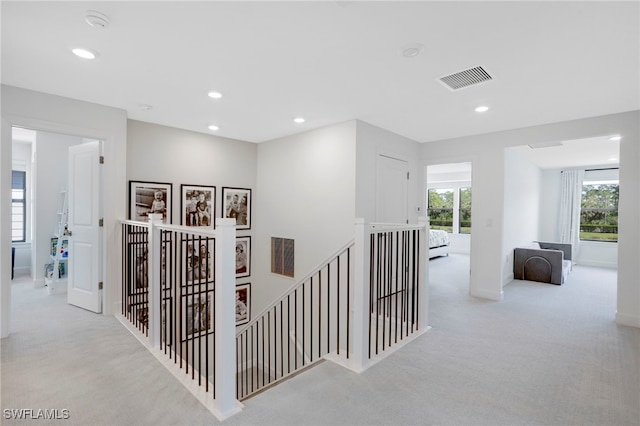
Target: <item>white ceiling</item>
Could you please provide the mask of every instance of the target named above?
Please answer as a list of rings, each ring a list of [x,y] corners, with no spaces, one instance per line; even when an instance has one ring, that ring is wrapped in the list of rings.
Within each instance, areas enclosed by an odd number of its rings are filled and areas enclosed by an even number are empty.
[[[638,2],[369,2],[347,1],[301,2],[151,2],[2,2],[2,83],[125,109],[129,118],[238,139],[259,142],[351,119],[359,119],[422,142],[640,109],[640,10]],[[479,65],[493,75],[494,80],[454,92],[439,84],[439,77]],[[107,14],[111,23],[107,29],[91,28],[83,19],[88,8]],[[69,50],[77,45],[95,49],[101,55],[94,61],[77,59]],[[409,59],[400,55],[401,48],[412,43],[425,45],[421,55]],[[206,96],[209,90],[220,90],[224,98],[215,101]],[[480,103],[492,108],[482,115],[473,111]],[[295,115],[308,119],[303,125],[291,122]],[[206,129],[213,122],[221,127],[216,133]],[[151,110],[140,109],[143,104],[152,106]]]
[[[544,147],[533,149],[528,145],[511,148],[527,158],[539,167],[543,169],[574,168],[573,167],[605,166],[618,167],[619,163],[620,142],[616,140],[610,140],[610,136],[604,137],[596,137],[585,139],[565,141],[560,141],[561,145]]]

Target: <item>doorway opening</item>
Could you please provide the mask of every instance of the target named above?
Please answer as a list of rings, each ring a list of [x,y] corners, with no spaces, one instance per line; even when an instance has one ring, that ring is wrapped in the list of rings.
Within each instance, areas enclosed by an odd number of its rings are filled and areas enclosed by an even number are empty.
[[[83,276],[80,259],[86,257],[87,244],[76,248],[80,257],[75,259],[70,248],[76,238],[71,236],[71,226],[69,212],[81,213],[84,222],[90,213],[97,229],[97,216],[101,216],[102,202],[102,179],[97,157],[95,167],[76,160],[69,154],[78,147],[95,146],[98,153],[101,149],[101,142],[91,138],[43,131],[19,126],[12,126],[12,168],[17,174],[24,171],[24,191],[12,190],[12,248],[16,248],[14,257],[15,273],[23,279],[28,276],[35,287],[46,287],[49,294],[68,292],[66,288],[87,287],[87,283],[79,283],[74,277]],[[96,289],[102,273],[102,240],[101,231],[97,231],[97,255],[88,267],[96,272]],[[85,209],[87,194],[92,192],[96,209],[89,212]],[[102,312],[101,292],[93,298],[99,298],[100,309],[89,309],[95,312]],[[73,192],[79,194],[74,204]],[[73,305],[88,308],[68,300]],[[22,194],[22,200],[15,198]]]
[[[469,294],[470,280],[471,250],[471,238],[473,226],[472,213],[472,162],[461,162],[426,166],[426,209],[430,224],[429,247],[429,283],[434,286],[442,286],[442,290],[465,294]]]
[[[545,206],[536,210],[536,237],[542,241],[562,242],[560,234],[561,198],[561,180],[563,172],[569,170],[580,171],[582,184],[576,194],[580,209],[576,214],[577,226],[575,239],[570,241],[573,245],[573,263],[589,266],[617,269],[618,248],[617,239],[618,194],[620,139],[615,134],[599,137],[536,144],[507,148],[506,155],[517,155],[531,163],[540,176],[537,199],[540,206]],[[522,173],[522,167],[512,171],[513,175]],[[517,222],[513,218],[505,217],[505,221]]]

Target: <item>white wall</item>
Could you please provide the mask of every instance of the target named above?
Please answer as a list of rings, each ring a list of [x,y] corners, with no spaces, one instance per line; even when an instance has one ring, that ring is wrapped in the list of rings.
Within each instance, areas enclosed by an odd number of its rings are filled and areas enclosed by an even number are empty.
[[[32,267],[34,283],[37,286],[44,286],[44,278],[43,273],[44,265],[51,262],[50,253],[50,246],[51,238],[56,230],[59,218],[57,214],[61,197],[60,192],[68,188],[67,178],[68,172],[68,147],[82,143],[82,137],[38,131],[36,135],[34,163],[34,193],[33,250]]]
[[[255,192],[256,184],[256,168],[257,148],[256,144],[190,131],[133,120],[128,120],[127,135],[127,180],[160,182],[172,184],[172,223],[178,225],[182,224],[180,210],[181,184],[192,185],[216,186],[216,196],[215,209],[216,217],[221,217],[221,199],[222,187],[232,187],[249,188]]]
[[[120,270],[119,242],[120,234],[115,219],[125,217],[126,193],[125,171],[122,165],[126,164],[126,111],[122,110],[9,86],[1,85],[2,111],[0,195],[3,199],[9,199],[10,194],[11,146],[11,127],[15,125],[27,128],[65,134],[95,138],[104,141],[104,153],[106,160],[103,170],[104,182],[105,249],[107,256],[104,272],[104,280],[106,288],[104,294],[104,313],[111,314],[114,308],[114,291],[119,288]],[[10,261],[10,203],[2,203],[0,210],[0,286],[0,333],[3,338],[9,334],[10,304],[11,296]]]
[[[539,240],[543,241],[560,242],[558,226],[558,221],[560,206],[561,170],[557,169],[547,169],[541,171],[541,186],[542,190],[540,196],[540,208],[539,212],[540,222],[540,233]]]
[[[535,164],[512,149],[505,149],[504,215],[504,242],[503,285],[513,280],[513,252],[514,248],[539,239],[539,219],[541,188],[541,171]]]
[[[253,239],[254,267],[252,288],[254,305],[252,315],[256,315],[278,296],[315,268],[322,261],[351,240],[354,236],[356,177],[354,168],[356,152],[356,122],[347,122],[258,144],[257,179],[258,185],[254,198],[256,214],[254,218],[256,226]],[[270,273],[270,250],[271,236],[295,239],[295,280]]]
[[[425,164],[451,163],[453,158],[473,157],[473,212],[474,224],[471,261],[472,265],[471,286],[472,294],[481,295],[486,292],[488,298],[500,300],[503,277],[502,259],[504,239],[502,233],[504,205],[503,187],[504,183],[504,148],[540,142],[568,140],[619,134],[623,137],[620,147],[620,188],[618,266],[618,301],[616,319],[619,323],[640,327],[640,251],[640,128],[640,111],[629,112],[562,122],[428,143],[422,146],[422,157]]]
[[[356,120],[356,138],[357,142],[356,163],[356,217],[363,218],[368,222],[376,221],[376,187],[378,156],[382,154],[393,158],[408,161],[410,175],[408,197],[408,215],[410,223],[417,223],[417,217],[426,215],[424,208],[425,204],[424,181],[424,167],[421,167],[419,159],[420,144],[412,140],[359,120]],[[420,212],[415,211],[420,207]]]

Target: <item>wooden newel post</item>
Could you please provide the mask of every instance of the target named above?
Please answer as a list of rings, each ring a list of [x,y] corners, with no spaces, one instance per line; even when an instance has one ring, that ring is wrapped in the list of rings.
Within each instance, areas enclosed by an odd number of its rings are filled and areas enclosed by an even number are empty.
[[[214,314],[215,322],[214,335],[216,351],[215,358],[215,374],[214,383],[216,396],[215,401],[215,409],[218,413],[218,417],[221,421],[240,411],[241,404],[236,400],[236,375],[235,296],[235,259],[236,219],[216,218],[215,254],[215,299]]]
[[[162,223],[163,218],[163,214],[149,214],[149,228],[147,262],[146,268],[147,272],[148,288],[148,310],[149,332],[150,344],[152,348],[159,348],[161,335],[161,312],[160,303],[162,290],[160,289],[161,283],[160,275],[161,267],[161,238],[160,236],[161,232],[157,225]]]

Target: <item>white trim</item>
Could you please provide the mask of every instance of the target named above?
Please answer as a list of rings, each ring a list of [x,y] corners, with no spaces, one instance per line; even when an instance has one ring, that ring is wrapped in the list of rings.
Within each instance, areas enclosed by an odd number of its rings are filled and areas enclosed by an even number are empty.
[[[361,364],[351,358],[347,359],[345,355],[338,355],[334,352],[331,353],[324,356],[323,359],[330,361],[343,367],[349,370],[359,374],[398,351],[424,334],[430,331],[432,327],[429,326],[425,329],[417,331],[391,347],[387,348],[376,356],[372,357]]]
[[[476,297],[497,301],[502,301],[504,296],[502,289],[498,292],[480,289],[476,289],[470,288],[470,295]]]
[[[640,328],[640,316],[638,316],[623,314],[616,312],[615,319],[617,324],[627,326],[636,327]]]

